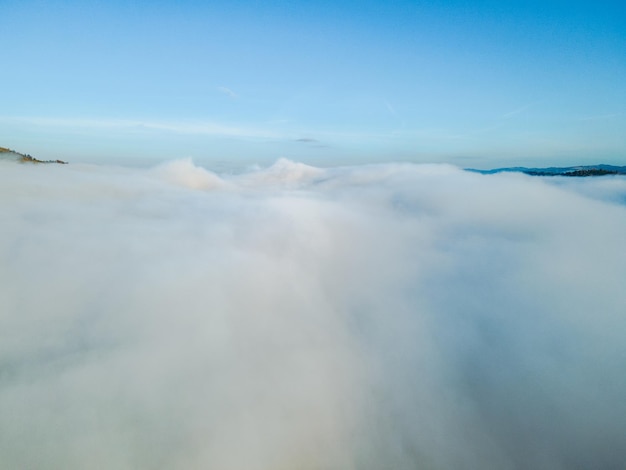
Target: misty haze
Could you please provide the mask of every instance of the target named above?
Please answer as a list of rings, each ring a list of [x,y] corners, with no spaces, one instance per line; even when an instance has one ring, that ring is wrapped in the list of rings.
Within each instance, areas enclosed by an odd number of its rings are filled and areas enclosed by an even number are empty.
[[[285,160],[233,174],[216,174],[186,159],[146,169],[90,165],[27,165],[0,161],[0,468],[7,469],[362,469],[619,469],[626,463],[626,289],[626,176],[591,178],[533,177],[521,174],[477,175],[450,165],[388,164],[317,168]]]

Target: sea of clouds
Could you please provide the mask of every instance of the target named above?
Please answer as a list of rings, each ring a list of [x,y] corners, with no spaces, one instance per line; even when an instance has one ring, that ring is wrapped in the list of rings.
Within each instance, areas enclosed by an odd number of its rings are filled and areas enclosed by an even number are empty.
[[[270,167],[220,176],[183,159],[150,169],[79,165],[22,165],[0,161],[0,469],[214,469],[218,470],[543,469],[623,469],[626,453],[626,181],[625,177],[582,178],[535,178],[519,174],[479,175],[446,165],[385,164],[322,169],[282,160]]]

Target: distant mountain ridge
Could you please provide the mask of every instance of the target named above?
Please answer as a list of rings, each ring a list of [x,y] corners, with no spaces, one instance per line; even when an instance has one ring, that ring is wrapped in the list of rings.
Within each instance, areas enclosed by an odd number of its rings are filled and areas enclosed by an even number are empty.
[[[48,160],[46,161],[35,158],[30,155],[21,153],[14,150],[8,148],[0,147],[0,159],[10,158],[22,163],[26,163],[47,164],[51,163],[62,164],[67,164],[67,162],[60,160]]]
[[[484,174],[493,174],[507,172],[518,172],[533,176],[556,176],[579,177],[614,175],[626,175],[626,166],[618,166],[602,164],[596,165],[587,165],[567,167],[530,168],[522,167],[511,167],[492,169],[488,170],[466,169],[466,171],[474,172]]]

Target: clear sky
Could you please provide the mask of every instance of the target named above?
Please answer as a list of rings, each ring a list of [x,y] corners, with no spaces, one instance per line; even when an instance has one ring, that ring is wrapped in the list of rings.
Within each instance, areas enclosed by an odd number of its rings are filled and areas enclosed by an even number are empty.
[[[267,162],[283,157],[320,165],[364,161],[448,162],[463,166],[536,165],[598,163],[626,164],[626,6],[623,2],[583,1],[308,1],[60,1],[0,0],[0,144],[43,158],[64,158],[73,161],[125,160],[131,162],[187,157],[197,160]]]

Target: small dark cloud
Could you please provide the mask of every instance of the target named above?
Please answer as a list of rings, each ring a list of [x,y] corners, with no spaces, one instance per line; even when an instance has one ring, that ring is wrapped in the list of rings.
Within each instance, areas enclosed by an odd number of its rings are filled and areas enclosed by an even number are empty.
[[[310,143],[318,143],[320,142],[316,139],[310,138],[300,138],[295,140],[297,141],[295,142]]]

